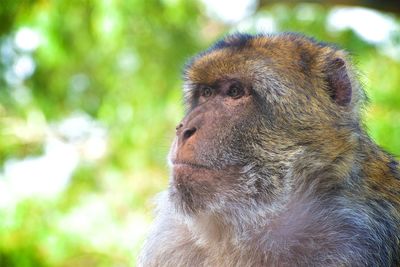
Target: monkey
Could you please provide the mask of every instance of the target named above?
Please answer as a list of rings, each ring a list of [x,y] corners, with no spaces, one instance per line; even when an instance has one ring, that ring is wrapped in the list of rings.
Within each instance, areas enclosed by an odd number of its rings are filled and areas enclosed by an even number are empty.
[[[183,71],[183,96],[185,107],[185,116],[176,128],[176,135],[168,155],[171,173],[168,189],[158,196],[157,215],[138,259],[139,266],[388,266],[400,266],[400,174],[398,161],[382,149],[368,136],[361,118],[366,96],[360,84],[348,53],[334,45],[320,42],[297,33],[257,34],[236,33],[228,35],[189,60]]]

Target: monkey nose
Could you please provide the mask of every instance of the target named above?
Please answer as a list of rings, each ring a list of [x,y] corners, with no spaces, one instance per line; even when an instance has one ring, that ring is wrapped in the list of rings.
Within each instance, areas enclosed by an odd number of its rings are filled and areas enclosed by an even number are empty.
[[[185,143],[189,138],[193,136],[198,129],[197,125],[193,125],[193,123],[188,123],[184,121],[183,121],[176,126],[176,135],[178,138],[178,142],[181,144]]]
[[[197,130],[195,127],[190,127],[192,128],[188,128],[184,129],[183,133],[182,134],[182,141],[185,141],[191,137]]]
[[[175,131],[177,131],[184,126],[183,125],[181,122],[179,125],[177,125],[175,129],[177,130]]]

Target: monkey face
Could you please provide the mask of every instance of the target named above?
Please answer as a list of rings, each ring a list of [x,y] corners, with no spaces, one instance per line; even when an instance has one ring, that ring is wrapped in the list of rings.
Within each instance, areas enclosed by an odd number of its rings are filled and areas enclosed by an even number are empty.
[[[253,200],[262,201],[276,197],[284,188],[282,176],[291,150],[283,150],[290,146],[291,142],[285,138],[283,131],[278,131],[273,116],[273,108],[268,106],[265,97],[261,94],[265,87],[264,83],[260,89],[258,82],[254,77],[253,66],[247,65],[241,56],[231,57],[220,57],[216,55],[209,60],[199,59],[191,69],[185,84],[185,96],[187,111],[185,117],[177,127],[176,137],[170,152],[170,161],[172,165],[172,176],[169,193],[171,198],[179,210],[190,214],[209,211],[216,213],[222,210],[226,210],[228,206],[251,205]],[[222,66],[232,66],[224,71]],[[266,62],[257,62],[258,65]]]
[[[224,77],[211,84],[196,84],[193,89],[193,95],[192,102],[186,115],[182,121],[177,127],[176,137],[170,152],[170,160],[172,164],[172,180],[170,193],[185,210],[192,212],[203,210],[207,207],[220,201],[216,199],[234,190],[240,185],[241,170],[246,165],[245,152],[245,144],[241,141],[250,130],[253,117],[257,109],[253,99],[251,87],[245,83],[236,79]]]
[[[338,55],[331,55],[317,44],[307,39],[294,40],[292,36],[276,39],[266,36],[258,37],[239,36],[218,43],[205,52],[194,58],[186,68],[184,79],[184,94],[187,111],[185,117],[177,127],[176,137],[170,151],[170,162],[172,166],[172,177],[170,185],[169,196],[179,210],[190,214],[208,211],[214,212],[240,205],[250,206],[255,202],[270,203],[284,195],[291,183],[286,180],[297,159],[308,156],[313,156],[312,162],[317,166],[321,159],[332,161],[348,147],[348,140],[344,140],[352,130],[351,108],[348,104],[351,99],[351,86],[348,77],[339,72],[344,68],[343,61],[335,59]],[[328,56],[334,57],[334,64],[328,64],[326,68],[319,65]],[[309,166],[298,166],[299,169],[310,169]],[[335,140],[334,144],[328,143],[330,139]]]

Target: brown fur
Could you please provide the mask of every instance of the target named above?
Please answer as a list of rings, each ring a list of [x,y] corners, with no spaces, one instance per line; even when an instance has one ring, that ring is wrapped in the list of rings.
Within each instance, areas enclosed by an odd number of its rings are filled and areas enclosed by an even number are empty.
[[[169,190],[160,196],[158,216],[140,257],[139,266],[400,266],[400,175],[397,161],[371,141],[363,129],[359,118],[364,96],[344,51],[296,34],[260,35],[237,34],[226,37],[188,63],[184,77],[184,93],[187,113],[177,131],[177,137],[172,146],[170,156],[172,174]]]

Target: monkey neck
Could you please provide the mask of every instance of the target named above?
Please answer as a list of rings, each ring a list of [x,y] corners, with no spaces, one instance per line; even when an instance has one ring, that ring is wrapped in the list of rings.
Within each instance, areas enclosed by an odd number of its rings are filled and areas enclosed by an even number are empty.
[[[251,251],[256,249],[257,244],[262,244],[267,250],[276,255],[278,255],[286,249],[288,244],[301,243],[303,237],[317,235],[319,231],[324,231],[318,224],[320,223],[324,224],[325,217],[325,213],[320,211],[323,204],[317,199],[296,199],[293,197],[274,205],[272,208],[270,204],[258,204],[258,207],[248,208],[245,211],[238,207],[237,210],[231,210],[224,214],[216,214],[204,213],[193,216],[186,220],[186,224],[192,233],[197,245],[204,248],[212,248],[211,251],[234,251]],[[315,232],[309,231],[315,227]]]
[[[361,171],[357,158],[357,151],[353,148],[358,146],[351,145],[347,151],[342,150],[340,155],[330,155],[323,157],[317,154],[311,154],[306,151],[303,155],[299,155],[299,162],[294,161],[292,166],[283,177],[286,186],[280,191],[275,193],[274,197],[267,196],[259,201],[248,202],[244,200],[230,205],[221,211],[203,212],[189,217],[186,221],[198,244],[205,247],[215,244],[220,247],[245,246],[245,244],[255,244],[259,242],[267,242],[272,239],[276,244],[268,244],[274,247],[277,243],[294,242],[301,242],[301,236],[312,236],[314,230],[316,236],[322,228],[317,223],[323,223],[330,217],[329,212],[335,208],[330,200],[337,200],[352,176],[357,176]],[[253,239],[260,239],[256,243]],[[261,180],[267,177],[260,177]],[[305,157],[314,157],[308,159]]]

